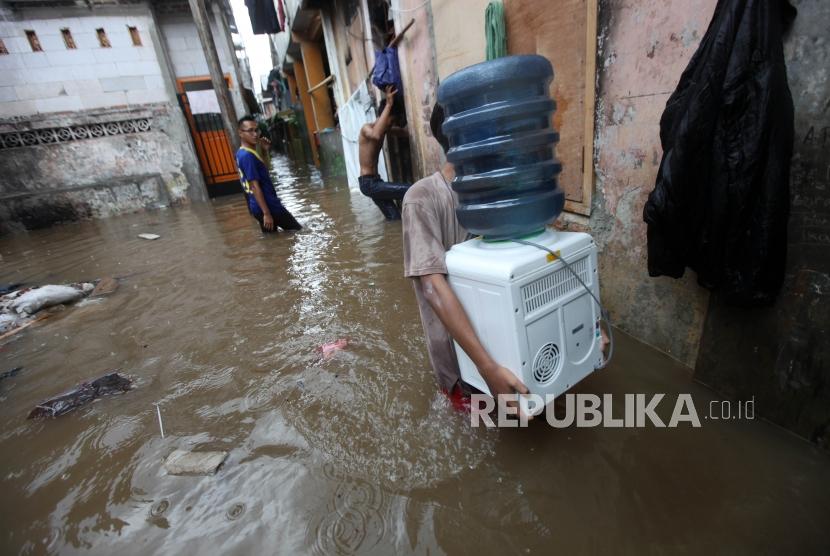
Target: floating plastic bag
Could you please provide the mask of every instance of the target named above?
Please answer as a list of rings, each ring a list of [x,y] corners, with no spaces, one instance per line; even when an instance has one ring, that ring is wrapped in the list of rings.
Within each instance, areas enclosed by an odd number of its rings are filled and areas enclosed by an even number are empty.
[[[11,304],[11,308],[20,315],[27,314],[31,315],[46,307],[75,301],[85,296],[94,289],[94,284],[84,283],[77,287],[60,285],[48,285],[33,289],[16,297]]]

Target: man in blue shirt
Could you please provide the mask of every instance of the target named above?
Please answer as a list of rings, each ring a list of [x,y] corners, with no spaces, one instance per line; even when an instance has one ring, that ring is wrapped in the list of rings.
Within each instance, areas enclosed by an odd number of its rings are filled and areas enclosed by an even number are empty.
[[[239,172],[241,185],[246,195],[249,212],[258,221],[263,233],[276,231],[277,227],[287,230],[299,230],[303,228],[282,204],[277,195],[269,174],[269,170],[256,151],[260,132],[256,121],[251,115],[245,115],[238,122],[238,130],[242,145],[236,154],[236,160]]]

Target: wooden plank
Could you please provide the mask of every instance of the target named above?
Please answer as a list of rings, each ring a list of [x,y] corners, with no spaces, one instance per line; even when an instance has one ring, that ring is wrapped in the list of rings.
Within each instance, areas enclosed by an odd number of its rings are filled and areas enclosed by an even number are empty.
[[[554,78],[549,92],[557,103],[557,110],[553,117],[553,125],[561,135],[557,148],[557,156],[564,166],[559,182],[566,195],[566,211],[589,215],[593,182],[593,117],[595,97],[594,83],[596,50],[596,0],[505,0],[504,4],[509,54],[539,54],[549,59],[554,66]]]

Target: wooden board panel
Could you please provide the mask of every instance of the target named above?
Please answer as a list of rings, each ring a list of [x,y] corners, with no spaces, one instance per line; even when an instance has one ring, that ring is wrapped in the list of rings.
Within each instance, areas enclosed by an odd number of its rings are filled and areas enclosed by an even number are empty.
[[[561,133],[557,154],[564,167],[559,181],[566,195],[566,210],[589,215],[593,182],[593,138],[594,84],[596,45],[596,0],[504,0],[509,54],[539,54],[549,59],[554,66],[554,77],[550,91],[557,104],[557,110],[553,118],[553,126]]]

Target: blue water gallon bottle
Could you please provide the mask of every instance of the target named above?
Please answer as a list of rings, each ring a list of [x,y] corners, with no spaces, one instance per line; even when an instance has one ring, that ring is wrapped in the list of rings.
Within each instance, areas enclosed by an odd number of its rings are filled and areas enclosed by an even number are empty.
[[[544,230],[545,225],[554,221],[563,211],[565,196],[558,183],[561,166],[555,155],[555,147],[560,135],[552,128],[551,117],[557,105],[549,96],[549,85],[554,76],[552,65],[546,58],[535,54],[505,57],[471,66],[452,74],[441,83],[438,92],[438,101],[444,109],[445,119],[442,130],[451,144],[446,159],[454,164],[456,173],[452,186],[459,199],[457,215],[461,224],[471,233],[493,240],[516,238]]]

